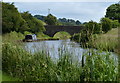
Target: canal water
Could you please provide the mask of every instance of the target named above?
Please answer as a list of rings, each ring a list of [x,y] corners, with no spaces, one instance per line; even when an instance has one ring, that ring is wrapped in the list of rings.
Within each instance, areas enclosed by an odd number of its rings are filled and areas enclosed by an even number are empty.
[[[90,49],[86,49],[81,47],[80,44],[73,41],[70,41],[70,39],[66,40],[48,40],[37,42],[26,42],[24,45],[25,49],[30,52],[33,53],[35,53],[41,51],[46,51],[47,54],[49,54],[49,56],[55,60],[57,60],[60,56],[60,52],[62,55],[67,52],[68,53],[70,53],[67,55],[72,55],[75,60],[77,59],[81,61],[82,57],[83,54],[87,53]],[[113,55],[116,60],[117,58],[117,54],[111,52],[110,54],[112,57]],[[103,54],[107,52],[105,52],[100,53]],[[95,51],[96,51],[98,50],[92,49]]]

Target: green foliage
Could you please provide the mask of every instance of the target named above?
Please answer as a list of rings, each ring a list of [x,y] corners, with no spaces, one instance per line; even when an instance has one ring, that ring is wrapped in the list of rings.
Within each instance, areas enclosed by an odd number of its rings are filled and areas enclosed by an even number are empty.
[[[118,38],[119,38],[118,35],[118,28],[116,28],[111,30],[105,34],[96,35],[98,34],[92,35],[91,41],[89,43],[90,46],[95,48],[98,49],[111,51],[119,53],[118,52],[118,45],[119,47],[118,43],[119,45],[118,41],[119,43]]]
[[[59,60],[55,63],[49,56],[49,54],[46,54],[44,51],[33,54],[31,54],[27,52],[23,49],[18,46],[8,43],[3,43],[2,50],[3,55],[2,60],[3,60],[2,65],[4,73],[5,72],[11,76],[19,78],[20,80],[29,81],[79,81],[83,80],[86,81],[115,81],[117,80],[118,72],[118,67],[116,63],[117,61],[113,59],[113,57],[108,53],[104,54],[100,52],[91,51],[88,55],[88,53],[86,53],[83,55],[86,59],[85,58],[84,66],[81,67],[81,65],[79,61],[73,61],[73,56],[71,53],[64,49],[60,49],[58,55],[59,53]],[[79,78],[82,76],[83,76],[83,78]],[[90,54],[92,55],[89,55]]]
[[[109,53],[103,54],[102,55],[100,51],[95,52],[92,50],[88,51],[91,53],[84,55],[86,58],[86,60],[83,68],[83,72],[85,77],[84,80],[87,81],[116,81],[118,76],[118,65],[117,65],[118,63],[113,60],[116,59],[111,56],[110,55]]]
[[[108,18],[101,18],[102,30],[103,31],[106,33],[107,32],[112,29],[112,20],[111,20]]]
[[[76,41],[79,42],[84,46],[84,45],[87,46],[88,42],[91,41],[92,35],[95,34],[100,34],[102,32],[101,27],[101,25],[96,22],[90,21],[89,22],[84,24],[85,28],[84,29],[80,31],[80,33],[73,35],[73,37],[71,39]]]
[[[113,4],[108,7],[107,10],[105,17],[107,17],[113,20],[118,20],[120,23],[120,4],[119,3],[117,4]]]
[[[45,29],[42,23],[43,22],[35,18],[28,12],[23,12],[25,13],[21,13],[21,14],[23,18],[23,20],[24,18],[27,23],[28,27],[28,31],[32,32],[33,33],[37,32],[41,32],[45,31]]]
[[[88,33],[97,34],[101,33],[101,25],[96,22],[90,21],[89,22],[85,24],[85,27],[87,30],[88,31],[90,32]]]
[[[21,40],[25,37],[24,36],[22,33],[18,32],[18,33],[14,31],[13,32],[7,33],[3,35],[2,36],[2,42],[10,42],[19,43],[16,41]]]
[[[120,22],[119,24],[118,20],[113,20],[112,23],[112,28],[116,28],[120,27]]]
[[[33,34],[33,33],[26,31],[25,30],[24,35]]]
[[[47,39],[52,38],[50,37],[47,35],[46,36],[43,32],[38,32],[37,34],[36,32],[38,39]]]
[[[4,72],[0,71],[3,72],[1,74],[2,76],[0,81],[4,82],[7,81],[21,81],[17,78],[13,77],[9,75]]]
[[[40,20],[45,21],[46,16],[40,15],[34,15],[34,17]]]
[[[73,35],[70,39],[76,41],[76,42],[80,42],[80,35],[82,34],[79,33],[77,33]]]
[[[78,19],[76,22],[76,25],[80,25],[81,23]]]
[[[30,13],[26,12],[25,12],[21,14],[19,13],[17,9],[14,5],[12,2],[12,4],[8,3],[2,3],[2,8],[3,12],[2,10],[3,16],[2,14],[3,23],[2,21],[3,29],[2,27],[3,33],[7,33],[12,31],[21,32],[23,33],[25,31],[33,32],[33,33],[37,32],[41,32],[45,31],[44,25],[42,24],[46,24],[40,20],[37,19],[33,17]]]
[[[69,33],[62,31],[58,32],[54,35],[53,39],[54,38],[65,39],[69,39],[71,37]]]
[[[29,81],[40,81],[47,80],[45,81],[52,80],[52,77],[51,79],[50,74],[53,72],[51,72],[53,69],[50,70],[49,68],[53,68],[51,67],[54,65],[50,66],[51,63],[49,57],[47,56],[43,53],[42,54],[40,53],[36,54],[32,56],[32,55],[26,52],[22,49],[18,47],[14,46],[11,46],[11,44],[4,44],[3,50],[4,54],[3,52],[3,70],[7,73],[11,75],[11,76],[18,77],[22,80]],[[4,52],[5,50],[8,52]]]
[[[72,19],[60,18],[58,20],[62,25],[75,26],[81,25],[81,22],[78,20],[76,21]]]
[[[76,21],[72,19],[60,18],[58,19],[57,20],[56,25],[62,25],[75,26],[81,25],[81,22],[78,20]],[[46,22],[46,18],[48,17],[41,15],[35,15],[34,17],[45,22]],[[49,18],[49,20],[50,20],[50,19]]]
[[[56,25],[57,23],[57,18],[51,14],[50,14],[45,18],[45,22],[49,25]]]
[[[73,40],[80,43],[82,46],[82,47],[86,47],[88,42],[89,40],[90,42],[90,38],[92,34],[88,33],[90,32],[85,29],[81,31],[79,32],[81,33],[75,34],[71,37],[71,40]]]
[[[22,32],[22,31],[27,29],[26,22],[25,21],[21,16],[17,9],[13,4],[7,3],[2,3],[2,14],[3,12],[2,17],[2,28],[3,26],[2,31],[4,33],[12,31],[18,31],[16,32],[20,31]]]

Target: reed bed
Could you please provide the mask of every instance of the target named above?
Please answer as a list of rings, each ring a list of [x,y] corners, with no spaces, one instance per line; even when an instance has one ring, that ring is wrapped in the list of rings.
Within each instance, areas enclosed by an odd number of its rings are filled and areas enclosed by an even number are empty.
[[[6,36],[6,38],[8,38],[12,41],[8,42],[5,39],[2,43],[2,71],[6,73],[12,77],[19,78],[19,81],[118,81],[118,75],[119,77],[118,70],[118,60],[116,60],[114,56],[111,56],[110,52],[102,53],[104,51],[96,51],[92,50],[92,49],[82,55],[82,60],[80,61],[76,60],[76,61],[73,60],[74,54],[72,54],[68,51],[64,49],[59,49],[59,58],[56,63],[45,50],[34,53],[31,53],[22,48],[21,46],[15,43],[14,42],[11,38]]]

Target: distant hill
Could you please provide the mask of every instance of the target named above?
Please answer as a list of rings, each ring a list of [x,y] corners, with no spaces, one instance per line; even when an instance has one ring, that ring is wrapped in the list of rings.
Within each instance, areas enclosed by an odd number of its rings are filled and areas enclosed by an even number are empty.
[[[72,19],[62,18],[58,18],[57,20],[60,25],[65,25],[78,26],[82,24],[79,20],[76,21]],[[40,15],[34,15],[34,17],[45,22],[45,20],[46,16]]]

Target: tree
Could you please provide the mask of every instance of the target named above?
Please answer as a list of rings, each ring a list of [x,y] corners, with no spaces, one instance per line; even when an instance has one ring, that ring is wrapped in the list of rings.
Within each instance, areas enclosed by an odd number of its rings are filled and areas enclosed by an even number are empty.
[[[17,31],[18,33],[20,29],[22,31],[27,29],[26,23],[24,19],[23,19],[15,6],[13,4],[15,3],[9,4],[11,3],[2,3],[2,14],[3,12],[2,17],[2,23],[3,29],[2,27],[2,32],[5,33],[12,31]]]
[[[120,26],[120,22],[119,24],[118,20],[113,20],[112,23],[112,28],[118,28]]]
[[[89,30],[89,33],[93,34],[97,34],[101,33],[101,27],[99,23],[98,25],[98,23],[93,21],[89,21],[89,22],[85,24],[85,28],[86,28],[88,32]]]
[[[101,18],[100,22],[101,20],[102,30],[102,31],[106,32],[105,33],[112,29],[112,20],[111,20],[108,18]]]
[[[45,18],[45,22],[49,25],[56,25],[57,23],[57,18],[51,14],[50,14]]]
[[[107,8],[105,17],[106,17],[113,20],[118,20],[120,24],[120,3],[116,3],[118,4],[113,4],[111,5]]]
[[[31,15],[28,11],[27,12],[21,13],[21,14],[23,18],[27,23],[28,29],[28,31],[34,33],[38,32],[42,32],[45,31],[44,25],[43,24],[41,20],[39,20]]]
[[[76,22],[76,25],[80,25],[81,23],[78,19]]]
[[[45,17],[47,16],[39,15],[34,15],[34,17],[40,20],[45,21]]]
[[[78,20],[76,21],[72,19],[60,18],[58,20],[62,25],[66,25],[73,26],[80,25],[82,23]]]

